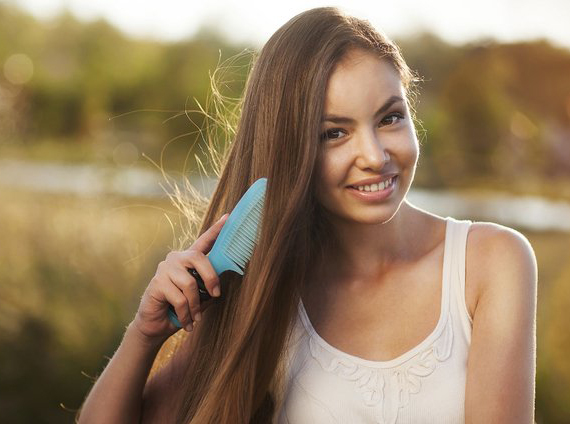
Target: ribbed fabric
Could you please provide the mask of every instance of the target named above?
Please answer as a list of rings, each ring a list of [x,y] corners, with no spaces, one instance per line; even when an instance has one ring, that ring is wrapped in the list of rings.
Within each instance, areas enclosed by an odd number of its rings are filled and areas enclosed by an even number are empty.
[[[343,352],[330,345],[316,333],[301,302],[298,309],[298,317],[286,351],[286,383],[282,406],[275,420],[280,424],[320,424],[343,423],[412,424],[425,423],[452,424],[464,422],[465,385],[468,351],[471,339],[472,322],[467,309],[465,299],[465,257],[467,232],[471,221],[459,221],[447,216],[443,266],[441,306],[439,320],[435,328],[420,344],[396,358],[388,361],[369,361]]]

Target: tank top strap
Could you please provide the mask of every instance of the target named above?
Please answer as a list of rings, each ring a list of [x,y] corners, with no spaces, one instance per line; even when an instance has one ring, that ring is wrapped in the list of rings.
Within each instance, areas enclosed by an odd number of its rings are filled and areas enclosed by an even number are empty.
[[[472,321],[467,308],[465,295],[466,289],[466,254],[467,238],[470,226],[473,222],[469,220],[458,220],[447,216],[450,234],[450,244],[449,248],[450,256],[450,269],[449,280],[451,293],[450,295],[452,306],[451,308],[452,314],[457,315],[465,336],[470,340]]]

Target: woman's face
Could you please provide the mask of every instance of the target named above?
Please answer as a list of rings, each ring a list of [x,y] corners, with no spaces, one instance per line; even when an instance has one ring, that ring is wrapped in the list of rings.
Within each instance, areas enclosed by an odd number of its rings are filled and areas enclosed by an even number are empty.
[[[362,50],[351,50],[335,68],[327,84],[324,114],[321,126],[320,152],[317,167],[316,197],[331,219],[370,224],[386,222],[394,216],[404,199],[413,179],[419,153],[418,143],[398,72],[390,63]]]

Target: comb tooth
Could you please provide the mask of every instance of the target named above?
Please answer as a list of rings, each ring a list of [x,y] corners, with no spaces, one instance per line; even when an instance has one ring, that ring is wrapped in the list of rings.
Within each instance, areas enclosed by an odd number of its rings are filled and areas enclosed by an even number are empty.
[[[228,245],[228,251],[234,251],[238,252],[240,251],[244,251],[244,252],[248,250],[247,247],[248,245],[240,241],[237,241]]]
[[[232,250],[227,252],[229,258],[242,268],[244,268],[248,260],[251,256],[251,253],[247,254],[244,252],[237,252]]]
[[[245,225],[243,225],[243,230],[244,234],[245,232],[253,234],[256,230],[255,225],[254,225],[250,223],[245,223]]]
[[[252,210],[252,215],[255,215],[257,218],[261,216],[263,205],[261,204],[257,204],[259,205],[255,205],[255,206]]]
[[[233,249],[227,253],[232,255],[230,257],[234,260],[238,262],[242,262],[243,261],[251,255],[251,253],[246,250],[237,249]]]
[[[233,250],[235,251],[232,251],[233,255],[231,256],[232,260],[233,260],[243,265],[251,255],[253,251],[248,252],[242,251],[242,252]]]
[[[252,234],[256,234],[258,225],[256,225],[256,220],[252,219],[247,219],[240,226],[239,230],[244,232],[248,232]],[[251,218],[256,218],[254,217],[253,217]]]
[[[236,236],[234,240],[231,244],[234,246],[239,247],[243,249],[247,249],[247,248],[252,242],[250,238],[250,237],[245,234],[236,233]]]
[[[256,202],[256,203],[252,205],[251,210],[254,211],[256,210],[259,211],[262,209],[263,205],[263,203],[261,202]]]
[[[258,216],[261,211],[261,206],[263,205],[255,204],[257,205],[252,205],[251,209],[248,211],[248,215],[245,221],[252,221],[252,219],[249,219],[253,216]]]
[[[240,228],[235,234],[236,242],[242,241],[243,243],[243,239],[245,236],[246,243],[252,243],[254,239],[253,238],[254,233],[251,229],[245,228]]]
[[[258,233],[258,229],[260,225],[262,217],[262,209],[259,207],[253,211],[252,216],[254,219],[251,220],[249,224],[254,228],[252,234],[254,234]]]
[[[251,253],[253,250],[253,243],[242,243],[235,248],[246,253],[247,254],[251,254]]]
[[[251,250],[248,245],[240,243],[241,244],[235,244],[231,246],[231,251],[236,253],[236,254],[240,256],[247,255],[250,251]],[[230,251],[230,249],[227,250]]]
[[[235,232],[240,231],[244,229],[253,233],[257,231],[257,226],[256,221],[258,221],[258,217],[252,215],[248,217],[252,219],[246,219],[244,220],[236,226]],[[232,237],[235,235],[233,234],[230,236]]]
[[[239,236],[239,237],[241,240],[244,236],[246,239],[248,244],[249,243],[253,243],[254,241],[254,233],[252,230],[244,228],[245,229],[239,229],[241,230],[235,234]]]
[[[243,269],[251,257],[256,243],[260,237],[259,226],[261,220],[265,193],[259,192],[252,201],[248,210],[243,213],[241,221],[236,226],[234,231],[228,235],[226,245],[226,256]]]
[[[253,242],[248,235],[244,234],[244,238],[240,237],[237,233],[235,238],[228,246],[228,252],[231,248],[232,251],[240,252],[242,251],[246,253],[248,252],[252,252]]]
[[[254,214],[250,213],[255,211],[252,211],[251,210],[249,215],[248,213],[248,217],[241,222],[238,227],[239,229],[246,228],[247,230],[252,232],[252,233],[256,231],[258,226],[257,223],[258,222],[261,215],[260,211]]]

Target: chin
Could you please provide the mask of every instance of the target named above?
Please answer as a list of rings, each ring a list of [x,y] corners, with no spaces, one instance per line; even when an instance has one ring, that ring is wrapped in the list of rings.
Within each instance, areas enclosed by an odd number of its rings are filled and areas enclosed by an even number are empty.
[[[380,225],[385,224],[389,222],[393,219],[396,214],[398,209],[394,210],[388,211],[381,213],[357,214],[351,213],[340,214],[330,213],[328,215],[331,222],[341,222],[346,225],[346,224],[351,225],[357,224],[358,225]]]
[[[390,215],[384,216],[379,216],[365,220],[361,223],[371,225],[381,225],[386,224],[391,221],[394,217],[395,213]]]

